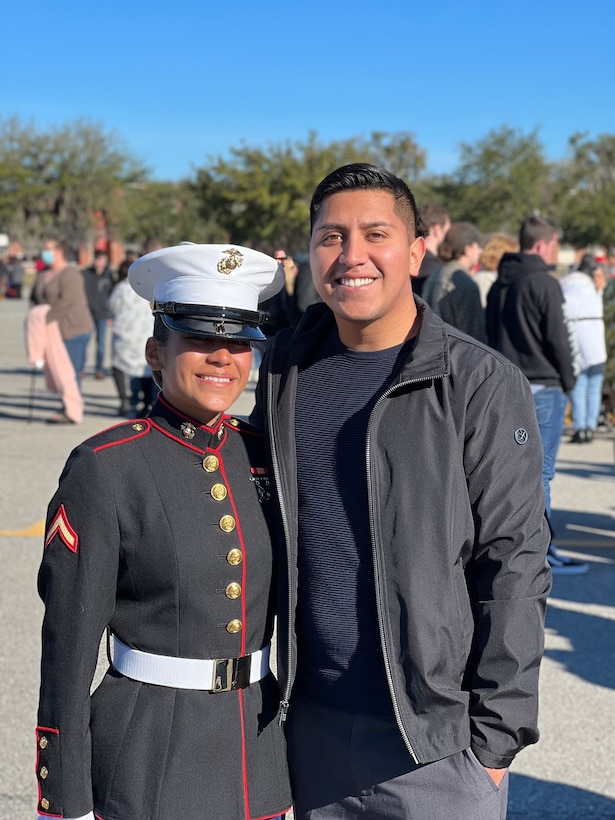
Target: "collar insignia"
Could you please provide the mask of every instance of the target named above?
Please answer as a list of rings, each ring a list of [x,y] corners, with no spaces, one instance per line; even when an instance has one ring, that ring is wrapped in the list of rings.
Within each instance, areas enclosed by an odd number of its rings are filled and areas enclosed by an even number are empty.
[[[184,422],[180,425],[180,429],[183,437],[189,440],[195,439],[196,432],[196,428],[192,423],[188,422]]]

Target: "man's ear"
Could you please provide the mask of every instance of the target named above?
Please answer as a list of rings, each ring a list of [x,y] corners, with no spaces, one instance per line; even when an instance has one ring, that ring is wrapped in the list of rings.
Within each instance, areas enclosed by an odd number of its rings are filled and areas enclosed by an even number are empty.
[[[152,371],[162,371],[164,364],[161,346],[152,336],[146,341],[145,354],[146,360]]]
[[[417,276],[419,272],[422,261],[425,254],[425,243],[423,237],[417,237],[412,241],[410,248],[410,276]]]

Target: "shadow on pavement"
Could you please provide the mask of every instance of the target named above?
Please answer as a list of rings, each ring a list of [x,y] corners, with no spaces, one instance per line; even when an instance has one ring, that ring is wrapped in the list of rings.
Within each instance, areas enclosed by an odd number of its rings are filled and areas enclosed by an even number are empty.
[[[563,474],[573,477],[598,480],[602,477],[612,479],[615,475],[615,460],[613,464],[571,461],[568,461],[564,459],[558,458],[557,465],[557,472]],[[615,445],[615,439],[612,443]]]
[[[510,774],[508,820],[518,820],[522,818],[532,818],[532,820],[578,820],[582,818],[589,820],[615,819],[615,801],[604,796],[565,784],[539,780],[522,775]]]
[[[615,655],[612,650],[615,645],[615,523],[615,515],[558,510],[552,512],[556,535],[555,541],[558,546],[573,549],[576,556],[586,561],[590,567],[586,574],[569,576],[554,575],[546,620],[546,629],[569,642],[569,647],[546,650],[545,655],[579,678],[608,689],[615,689]],[[608,613],[597,611],[601,607],[610,609]],[[587,545],[578,546],[578,542],[584,540]]]

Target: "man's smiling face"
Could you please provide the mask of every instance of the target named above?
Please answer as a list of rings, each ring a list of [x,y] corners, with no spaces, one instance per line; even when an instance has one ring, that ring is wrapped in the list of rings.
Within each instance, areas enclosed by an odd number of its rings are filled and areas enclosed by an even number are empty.
[[[397,212],[393,195],[383,190],[355,189],[333,194],[324,200],[313,228],[310,246],[310,263],[315,286],[320,296],[335,314],[342,342],[352,347],[359,345],[364,331],[371,337],[378,339],[376,349],[394,345],[405,339],[402,330],[408,331],[416,314],[409,276],[417,274],[424,254],[424,241],[409,235],[407,225]]]

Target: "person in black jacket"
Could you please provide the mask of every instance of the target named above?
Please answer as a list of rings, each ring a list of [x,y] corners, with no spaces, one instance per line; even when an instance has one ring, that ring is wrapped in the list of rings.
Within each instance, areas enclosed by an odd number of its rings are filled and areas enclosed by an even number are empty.
[[[550,483],[555,474],[556,459],[564,424],[567,403],[576,381],[570,335],[564,309],[564,298],[559,282],[549,273],[549,266],[556,263],[559,246],[558,230],[554,223],[543,217],[531,216],[522,223],[519,236],[520,252],[504,254],[498,267],[498,276],[488,294],[486,312],[488,343],[502,353],[519,367],[531,384],[544,451],[543,474],[547,519],[551,508]],[[551,543],[548,558],[553,573],[578,574],[587,571],[587,564],[562,556]]]
[[[542,652],[544,615],[551,577],[545,558],[549,538],[541,479],[542,449],[530,388],[520,371],[503,356],[445,323],[422,301],[413,297],[412,283],[423,259],[424,243],[418,232],[415,199],[405,183],[385,169],[354,163],[335,170],[318,185],[311,202],[310,264],[315,285],[324,303],[309,306],[296,329],[283,331],[272,341],[262,365],[253,421],[266,430],[281,509],[286,553],[280,557],[277,670],[283,693],[281,719],[286,718],[295,820],[368,817],[374,820],[502,820],[506,812],[507,768],[521,749],[537,740],[538,671]]]
[[[239,246],[186,244],[149,253],[131,265],[129,284],[154,307],[154,334],[148,341],[145,355],[163,390],[148,417],[117,425],[82,443],[71,453],[48,511],[44,553],[39,574],[39,591],[45,605],[37,735],[38,817],[119,820],[262,820],[286,813],[291,803],[283,728],[278,724],[279,688],[268,664],[274,613],[272,532],[275,509],[261,431],[225,413],[248,383],[252,340],[261,338],[259,303],[284,284],[282,272],[270,257]],[[112,662],[98,688],[90,694],[102,631],[106,631]]]
[[[111,316],[108,306],[108,300],[114,283],[107,253],[102,250],[95,250],[93,265],[82,271],[83,275],[87,300],[94,322],[96,337],[95,377],[100,380],[106,377],[104,362],[108,322]]]

